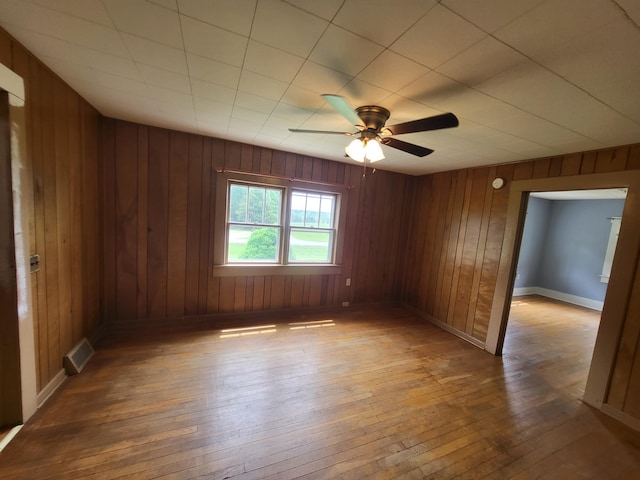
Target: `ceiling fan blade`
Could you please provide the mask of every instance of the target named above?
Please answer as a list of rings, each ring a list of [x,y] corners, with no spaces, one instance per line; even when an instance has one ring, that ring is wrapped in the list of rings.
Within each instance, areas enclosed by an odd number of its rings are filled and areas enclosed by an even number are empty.
[[[456,116],[452,113],[445,113],[443,114],[434,116],[384,127],[387,129],[394,135],[418,132],[456,127],[460,124]]]
[[[383,138],[382,143],[390,147],[398,149],[416,156],[423,157],[430,154],[435,151],[421,146],[420,146],[406,142],[393,138]]]
[[[347,102],[345,98],[341,96],[329,94],[322,94],[323,98],[336,110],[341,114],[353,125],[357,125],[361,123],[360,119],[356,113]]]
[[[306,133],[327,134],[335,134],[351,136],[355,134],[350,132],[336,131],[312,130],[304,129],[294,129],[290,128],[289,131],[295,133]]]

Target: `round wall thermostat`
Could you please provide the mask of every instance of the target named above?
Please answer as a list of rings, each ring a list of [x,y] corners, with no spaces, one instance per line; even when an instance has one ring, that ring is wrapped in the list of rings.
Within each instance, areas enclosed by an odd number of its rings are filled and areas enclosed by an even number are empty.
[[[495,189],[499,189],[503,187],[505,183],[504,179],[499,177],[498,177],[494,179],[492,183],[492,187]]]

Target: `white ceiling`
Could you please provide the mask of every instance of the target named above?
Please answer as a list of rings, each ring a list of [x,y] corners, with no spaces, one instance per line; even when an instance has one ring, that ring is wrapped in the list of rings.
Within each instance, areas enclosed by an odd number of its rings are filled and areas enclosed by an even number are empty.
[[[343,95],[353,107],[375,103],[391,110],[388,125],[451,111],[461,119],[459,128],[401,136],[397,138],[434,149],[436,153],[420,158],[383,146],[387,158],[375,165],[381,169],[418,174],[528,159],[640,142],[640,0],[287,0],[0,0],[0,24],[103,114],[112,117],[342,161],[348,136],[290,133],[287,128],[355,130],[319,96],[324,93]]]

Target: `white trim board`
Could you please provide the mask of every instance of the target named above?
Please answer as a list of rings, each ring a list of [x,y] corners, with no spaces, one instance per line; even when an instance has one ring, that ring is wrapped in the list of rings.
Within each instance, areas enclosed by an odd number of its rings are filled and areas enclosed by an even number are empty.
[[[37,398],[37,403],[39,409],[48,399],[64,382],[67,378],[65,370],[61,369],[47,385],[38,393]]]
[[[584,307],[599,311],[602,311],[603,307],[603,302],[594,300],[544,288],[540,287],[525,287],[521,288],[514,288],[513,292],[513,296],[538,295],[554,299]]]
[[[0,441],[0,451],[1,453],[4,449],[13,439],[22,428],[25,425],[21,424],[12,428]]]

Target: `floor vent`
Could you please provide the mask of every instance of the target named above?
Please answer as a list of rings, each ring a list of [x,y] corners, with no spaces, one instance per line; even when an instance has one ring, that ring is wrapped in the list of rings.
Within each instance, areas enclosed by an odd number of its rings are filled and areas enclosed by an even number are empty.
[[[94,352],[93,348],[86,338],[85,337],[64,357],[64,365],[67,375],[74,375],[80,372],[88,362]]]

